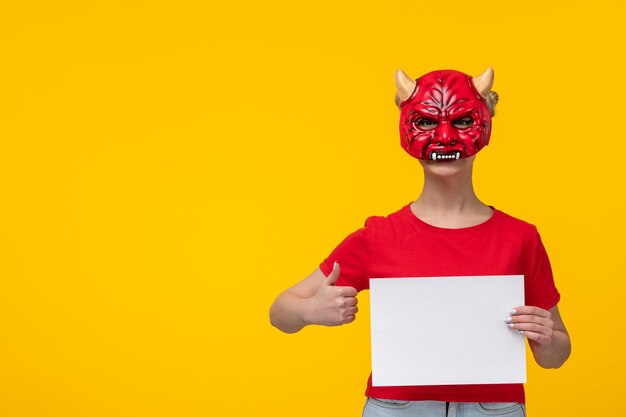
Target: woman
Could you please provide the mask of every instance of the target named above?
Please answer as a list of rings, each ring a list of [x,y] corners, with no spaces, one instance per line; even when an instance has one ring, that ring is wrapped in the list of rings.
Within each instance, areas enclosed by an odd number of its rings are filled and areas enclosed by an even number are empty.
[[[369,277],[413,277],[503,275],[524,275],[526,305],[515,308],[506,322],[508,327],[523,334],[528,340],[536,362],[544,368],[558,368],[565,362],[571,350],[569,337],[558,310],[559,293],[555,287],[548,258],[536,228],[481,202],[473,190],[472,173],[476,153],[489,143],[491,119],[498,96],[492,90],[493,70],[489,68],[476,78],[457,71],[448,70],[434,71],[414,80],[400,70],[396,73],[396,102],[401,109],[400,122],[401,145],[410,155],[418,159],[424,171],[423,189],[418,199],[388,216],[368,218],[364,227],[349,235],[311,275],[279,295],[270,310],[271,323],[284,332],[294,333],[311,324],[335,326],[353,322],[358,312],[356,293],[369,287]],[[364,416],[479,416],[484,415],[525,416],[523,384],[374,387],[370,375]]]

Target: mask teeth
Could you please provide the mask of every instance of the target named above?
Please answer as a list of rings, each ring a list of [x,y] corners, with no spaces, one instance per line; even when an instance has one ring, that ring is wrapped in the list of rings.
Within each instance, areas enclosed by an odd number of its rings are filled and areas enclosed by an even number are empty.
[[[448,154],[446,155],[438,154],[435,152],[432,153],[430,159],[437,161],[438,160],[450,160],[454,159],[455,160],[459,160],[461,156],[461,152],[457,151],[453,154]]]

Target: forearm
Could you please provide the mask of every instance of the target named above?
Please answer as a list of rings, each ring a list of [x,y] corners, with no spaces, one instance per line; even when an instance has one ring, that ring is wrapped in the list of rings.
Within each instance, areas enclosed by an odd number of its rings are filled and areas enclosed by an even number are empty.
[[[552,337],[552,343],[549,345],[541,345],[533,341],[529,341],[536,363],[543,368],[558,368],[563,365],[570,355],[571,349],[571,344],[569,336],[567,333],[559,330],[554,330]]]
[[[270,321],[273,326],[286,333],[295,333],[299,331],[304,327],[310,323],[306,320],[308,309],[308,305],[309,299],[303,298],[291,293],[285,292],[278,296],[270,308]]]

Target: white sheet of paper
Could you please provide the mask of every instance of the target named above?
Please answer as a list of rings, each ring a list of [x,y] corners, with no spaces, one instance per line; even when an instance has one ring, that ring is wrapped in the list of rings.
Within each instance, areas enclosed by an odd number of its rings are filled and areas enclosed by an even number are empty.
[[[403,278],[370,278],[372,361],[372,381],[374,386],[439,385],[475,384],[524,383],[526,379],[525,337],[505,325],[505,320],[514,307],[524,305],[524,281],[522,275],[492,276]]]

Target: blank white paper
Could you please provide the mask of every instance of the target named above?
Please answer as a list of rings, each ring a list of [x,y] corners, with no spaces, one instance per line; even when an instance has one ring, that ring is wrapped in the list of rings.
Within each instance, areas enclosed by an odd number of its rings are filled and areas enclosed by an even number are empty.
[[[522,275],[492,276],[396,278],[370,278],[372,361],[372,386],[442,385],[475,384],[524,383],[526,379],[525,337],[506,326],[505,321],[514,307],[524,305],[524,281]]]

